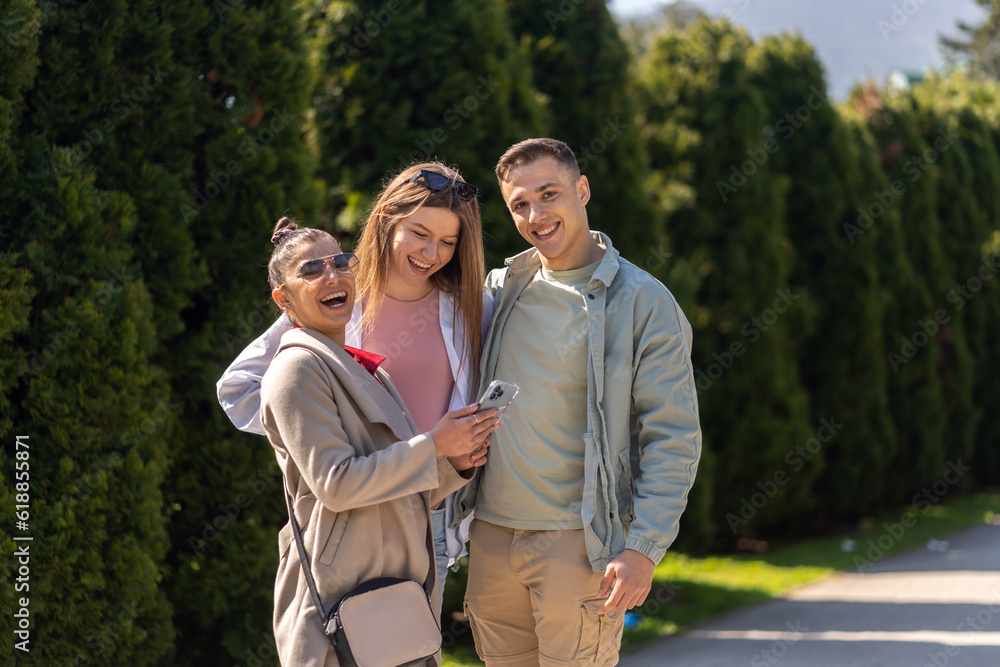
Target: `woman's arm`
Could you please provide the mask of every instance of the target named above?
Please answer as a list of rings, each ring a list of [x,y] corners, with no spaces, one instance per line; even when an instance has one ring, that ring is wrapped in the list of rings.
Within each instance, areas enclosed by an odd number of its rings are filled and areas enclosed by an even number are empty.
[[[439,478],[434,439],[427,433],[396,443],[370,454],[360,455],[348,438],[342,419],[351,417],[342,414],[334,399],[329,379],[321,370],[321,361],[306,349],[287,349],[276,358],[261,387],[262,422],[269,438],[281,455],[282,449],[291,458],[306,484],[323,505],[336,512],[380,503],[439,487]]]
[[[293,327],[289,319],[284,313],[271,327],[244,349],[226,370],[217,383],[217,394],[220,404],[233,424],[240,430],[265,435],[260,415],[260,397],[261,381],[278,349],[282,335]]]

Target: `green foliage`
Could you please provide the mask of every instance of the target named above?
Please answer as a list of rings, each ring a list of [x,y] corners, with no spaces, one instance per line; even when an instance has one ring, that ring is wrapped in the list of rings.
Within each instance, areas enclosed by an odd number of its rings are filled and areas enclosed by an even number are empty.
[[[1000,18],[1000,0],[974,0],[988,14],[982,24],[976,25],[960,21],[958,25],[959,37],[941,37],[940,41],[946,53],[953,58],[965,58],[972,67],[971,71],[993,79],[1000,79]]]
[[[321,173],[335,187],[328,195],[326,215],[337,218],[342,229],[353,231],[383,181],[411,163],[434,158],[456,166],[468,181],[480,187],[488,266],[500,265],[503,258],[525,248],[500,197],[493,170],[497,158],[514,142],[542,134],[538,98],[531,86],[531,74],[515,46],[506,15],[497,0],[415,2],[383,1],[325,2],[312,18],[311,26],[321,57],[321,75],[315,109],[322,158]]]
[[[943,473],[946,461],[971,459],[969,486],[1000,483],[1000,420],[983,418],[984,407],[999,402],[1000,279],[1000,85],[970,77],[931,78],[911,93],[890,98],[874,88],[857,89],[846,107],[829,103],[816,54],[796,36],[753,41],[727,23],[702,18],[692,5],[673,5],[647,30],[632,29],[633,63],[603,1],[315,2],[43,3],[13,0],[0,7],[0,384],[0,508],[11,517],[18,493],[16,435],[30,437],[30,529],[0,525],[0,568],[5,582],[16,578],[13,534],[31,532],[32,653],[15,655],[24,664],[275,664],[271,620],[277,530],[286,521],[278,465],[265,440],[236,432],[216,404],[214,385],[222,370],[275,316],[265,276],[271,226],[282,213],[350,236],[385,178],[412,161],[437,158],[455,165],[481,189],[489,264],[524,248],[494,184],[494,160],[512,143],[531,136],[557,136],[575,148],[593,189],[590,223],[671,288],[694,326],[694,362],[706,448],[678,543],[685,547],[761,545],[749,539],[822,520],[852,518],[904,500]],[[996,11],[984,27],[966,31],[971,55],[989,56]],[[0,588],[0,613],[12,615],[22,593]],[[451,608],[461,599],[461,577],[449,581]],[[8,640],[0,655],[8,663],[16,651]]]
[[[165,584],[176,611],[174,623],[187,642],[173,664],[198,665],[244,662],[271,638],[272,591],[277,564],[277,530],[286,522],[279,477],[266,473],[265,489],[256,484],[261,471],[277,467],[273,451],[263,438],[237,432],[220,411],[213,386],[225,367],[275,316],[264,270],[272,247],[268,240],[275,221],[286,212],[313,226],[318,223],[321,186],[315,178],[317,158],[309,143],[313,130],[308,118],[315,78],[302,10],[287,2],[215,4],[211,13],[193,12],[188,19],[203,21],[193,45],[189,95],[198,102],[198,134],[186,144],[186,163],[192,175],[180,200],[167,202],[172,219],[187,222],[196,262],[206,281],[188,294],[191,306],[182,312],[182,333],[173,340],[163,362],[170,374],[175,402],[181,407],[172,454],[172,470],[164,488],[171,543],[168,561],[173,571]]]
[[[974,186],[975,180],[970,159],[959,131],[958,117],[945,108],[939,110],[934,100],[915,99],[915,113],[918,126],[929,150],[926,157],[936,154],[938,198],[936,211],[939,224],[939,238],[931,242],[939,248],[945,267],[945,282],[930,286],[936,307],[935,318],[945,322],[934,336],[941,349],[941,359],[937,369],[945,399],[948,423],[946,429],[949,434],[946,456],[950,459],[971,456],[974,445],[974,438],[981,415],[973,396],[976,371],[967,341],[967,310],[957,308],[956,300],[948,301],[948,294],[955,286],[979,279],[976,274],[982,263],[982,246],[989,234]]]
[[[968,345],[968,357],[961,368],[947,367],[942,369],[946,390],[951,394],[952,418],[951,428],[963,434],[965,426],[959,420],[968,419],[975,432],[970,438],[973,442],[975,473],[983,482],[994,483],[1000,479],[1000,460],[995,445],[1000,437],[1000,423],[976,413],[999,398],[1000,386],[994,381],[998,368],[993,343],[1000,334],[1000,284],[992,278],[997,274],[997,231],[1000,227],[1000,199],[982,194],[992,192],[1000,180],[1000,159],[991,136],[990,116],[995,117],[997,84],[954,76],[947,79],[932,79],[916,91],[922,114],[927,118],[930,131],[937,132],[937,127],[946,127],[945,133],[954,143],[953,149],[941,155],[942,190],[948,194],[939,200],[939,214],[942,224],[942,247],[947,257],[953,261],[952,281],[938,292],[944,307],[961,326]],[[971,455],[968,449],[955,448],[954,455]]]
[[[166,543],[159,486],[167,463],[164,440],[130,438],[148,423],[157,423],[158,408],[167,389],[163,374],[149,361],[156,344],[150,295],[134,269],[131,239],[136,227],[135,213],[128,195],[96,188],[93,175],[84,167],[61,179],[54,172],[63,151],[53,150],[51,161],[38,139],[32,139],[16,156],[18,167],[16,195],[3,197],[4,230],[17,229],[12,238],[18,264],[12,267],[17,308],[4,314],[16,320],[4,335],[22,355],[11,384],[4,385],[5,418],[0,432],[4,445],[0,466],[3,480],[14,480],[15,435],[29,436],[29,475],[30,589],[25,591],[33,617],[31,654],[19,654],[19,663],[45,665],[73,659],[79,664],[104,664],[109,660],[149,666],[171,651],[174,638],[167,599],[159,586]],[[0,528],[5,582],[13,582],[18,561],[12,558],[11,523]],[[13,516],[11,485],[0,490],[5,513]],[[5,589],[4,615],[12,614]],[[8,641],[2,651],[13,651]]]
[[[855,92],[854,104],[863,109],[887,180],[885,189],[873,189],[865,209],[875,224],[880,224],[888,211],[899,215],[900,235],[884,234],[889,253],[901,248],[914,271],[906,289],[896,286],[902,276],[883,274],[883,281],[891,293],[892,307],[887,309],[884,326],[886,359],[889,366],[889,403],[899,440],[899,451],[893,466],[894,474],[885,483],[899,501],[917,485],[937,479],[945,470],[948,447],[945,438],[948,410],[939,371],[942,360],[942,340],[934,336],[935,315],[944,302],[937,294],[950,282],[948,268],[940,247],[941,235],[937,214],[938,180],[937,153],[924,141],[917,126],[912,101],[906,98],[886,99],[871,90]]]
[[[756,164],[747,155],[762,144],[762,131],[772,117],[746,59],[752,46],[747,36],[724,22],[701,21],[686,33],[666,32],[640,67],[640,101],[646,116],[646,143],[655,177],[662,183],[678,181],[689,187],[693,196],[668,203],[671,243],[700,281],[691,303],[681,302],[694,326],[695,346],[693,357],[706,444],[714,460],[711,513],[722,535],[733,536],[750,526],[757,530],[802,512],[811,503],[810,484],[822,468],[822,455],[816,455],[806,468],[792,471],[786,457],[794,447],[803,445],[818,427],[808,425],[808,398],[799,381],[794,331],[801,327],[811,307],[808,295],[795,293],[790,281],[795,256],[785,230],[785,203],[789,181],[766,163]]]
[[[256,471],[275,464],[273,454],[262,440],[236,433],[220,414],[211,388],[220,371],[274,314],[258,305],[267,295],[266,278],[260,268],[267,261],[269,229],[285,210],[308,220],[317,218],[320,189],[315,179],[315,154],[306,146],[307,114],[315,81],[301,12],[281,2],[251,8],[236,2],[162,4],[148,2],[60,5],[41,18],[37,79],[24,97],[31,112],[18,132],[64,148],[53,152],[54,177],[62,188],[86,177],[97,192],[130,193],[116,205],[129,215],[105,210],[102,234],[80,242],[80,252],[121,244],[129,250],[129,263],[103,261],[106,278],[148,289],[156,307],[141,312],[146,319],[128,329],[129,337],[139,337],[150,365],[142,374],[155,390],[122,389],[133,396],[156,401],[135,426],[124,425],[119,444],[149,468],[156,502],[145,500],[161,523],[157,542],[147,549],[160,612],[165,591],[173,602],[175,625],[189,643],[171,664],[217,664],[242,659],[270,636],[271,586],[276,565],[275,542],[284,511],[278,493],[257,497],[226,533],[229,549],[192,549],[187,537],[203,535],[203,525],[239,499]],[[105,503],[102,480],[135,468],[123,451],[115,450],[75,472],[97,485],[90,498]],[[172,653],[173,623],[161,613],[145,659]],[[10,234],[16,243],[30,247],[49,232],[20,218]],[[123,346],[125,333],[103,328],[92,335],[106,345]],[[46,362],[39,344],[25,347],[29,366]],[[45,144],[38,142],[25,152],[35,162],[44,157]],[[27,259],[53,261],[43,244]],[[22,186],[23,197],[45,201],[47,195]],[[65,641],[87,646],[85,635],[69,633]],[[127,511],[140,500],[115,502],[116,511]],[[170,551],[162,532],[162,520],[169,519]],[[172,471],[164,480],[168,441]],[[214,591],[211,605],[203,602],[208,588]]]
[[[816,308],[812,326],[802,332],[797,365],[810,398],[814,428],[819,428],[823,419],[841,424],[843,428],[821,440],[824,469],[814,495],[823,509],[835,513],[862,512],[876,501],[896,449],[885,389],[887,367],[882,352],[883,304],[880,297],[875,251],[877,228],[858,229],[859,210],[869,202],[869,181],[863,178],[860,153],[872,149],[854,139],[827,93],[821,66],[812,48],[799,37],[765,38],[750,55],[758,87],[762,90],[774,124],[764,127],[764,138],[756,148],[755,155],[792,181],[786,197],[788,235],[797,253],[790,280],[794,291],[807,297]]]
[[[591,228],[609,232],[623,255],[644,268],[662,266],[666,250],[661,227],[662,215],[658,215],[645,188],[648,168],[640,140],[635,105],[627,88],[630,62],[629,53],[604,0],[578,0],[572,3],[556,1],[505,0],[505,5],[525,59],[533,65],[536,86],[546,99],[548,135],[564,141],[574,149],[582,172],[587,175],[593,196],[587,206]]]
[[[12,0],[0,8],[0,60],[4,65],[0,73],[0,98],[4,98],[13,105],[19,105],[22,92],[31,86],[39,63],[38,50],[38,41],[43,15],[34,0]]]

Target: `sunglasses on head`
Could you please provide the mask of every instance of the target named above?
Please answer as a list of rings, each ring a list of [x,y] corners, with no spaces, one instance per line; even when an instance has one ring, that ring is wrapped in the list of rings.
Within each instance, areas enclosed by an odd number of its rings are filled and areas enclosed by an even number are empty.
[[[472,201],[476,196],[478,192],[478,188],[470,184],[456,180],[452,184],[452,180],[447,176],[428,170],[423,169],[407,182],[411,183],[423,178],[425,184],[430,188],[436,191],[445,191],[450,187],[458,198],[464,201]]]
[[[297,276],[311,286],[324,278],[327,272],[327,267],[332,268],[335,272],[344,276],[353,276],[356,272],[360,262],[353,253],[341,253],[308,260],[300,265]]]

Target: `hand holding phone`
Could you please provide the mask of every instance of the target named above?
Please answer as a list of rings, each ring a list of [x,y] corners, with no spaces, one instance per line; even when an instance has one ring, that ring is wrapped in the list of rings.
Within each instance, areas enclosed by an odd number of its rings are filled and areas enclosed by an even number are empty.
[[[479,406],[477,413],[485,410],[493,408],[497,409],[497,419],[500,418],[518,392],[518,386],[512,383],[505,382],[498,380],[493,380],[483,393],[478,402]]]

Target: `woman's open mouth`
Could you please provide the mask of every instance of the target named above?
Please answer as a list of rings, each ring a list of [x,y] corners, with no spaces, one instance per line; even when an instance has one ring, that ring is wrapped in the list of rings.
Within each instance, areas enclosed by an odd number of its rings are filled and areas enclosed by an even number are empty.
[[[412,268],[417,272],[422,274],[426,273],[432,268],[433,264],[424,263],[417,260],[409,256],[406,256]]]
[[[323,297],[320,301],[325,306],[332,309],[343,307],[346,303],[348,294],[346,290],[341,290]]]

